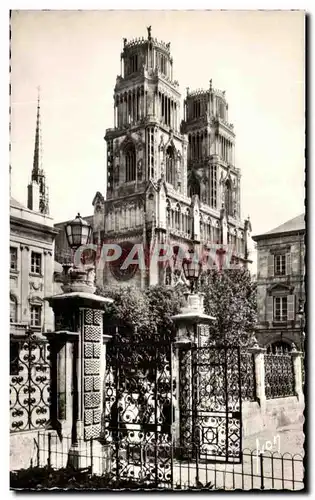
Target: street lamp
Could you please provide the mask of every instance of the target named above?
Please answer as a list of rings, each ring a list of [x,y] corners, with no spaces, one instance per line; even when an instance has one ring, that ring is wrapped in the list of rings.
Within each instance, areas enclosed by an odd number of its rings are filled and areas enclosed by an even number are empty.
[[[86,266],[83,268],[79,267],[75,262],[72,264],[63,265],[64,269],[65,277],[63,288],[63,292],[85,292],[94,293],[96,289],[94,285],[95,277],[95,270],[94,265]],[[75,219],[67,224],[65,227],[66,238],[70,248],[74,252],[80,248],[80,247],[88,244],[91,237],[92,229],[91,225],[82,218],[79,213],[78,213]]]
[[[67,241],[71,249],[75,250],[79,248],[80,246],[85,245],[89,242],[91,236],[92,228],[90,224],[81,218],[80,214],[78,213],[75,219],[67,224],[65,227],[66,237],[67,237]]]
[[[197,288],[197,284],[201,273],[202,267],[202,266],[201,262],[192,255],[192,256],[183,260],[183,269],[186,280],[189,281],[191,295],[195,292]],[[188,253],[193,254],[193,250]]]

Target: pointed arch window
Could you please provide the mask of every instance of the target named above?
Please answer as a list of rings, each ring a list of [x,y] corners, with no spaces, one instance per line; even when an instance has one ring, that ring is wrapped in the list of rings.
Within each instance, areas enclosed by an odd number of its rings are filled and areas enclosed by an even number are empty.
[[[175,160],[174,149],[170,146],[169,146],[166,151],[166,182],[173,185],[175,184]]]
[[[175,228],[176,230],[180,230],[180,207],[178,203],[175,208]]]
[[[125,166],[126,178],[126,182],[131,182],[136,180],[136,154],[135,147],[132,143],[126,148],[125,153]]]
[[[228,179],[225,184],[225,206],[227,215],[233,215],[233,203],[232,190],[231,181]]]

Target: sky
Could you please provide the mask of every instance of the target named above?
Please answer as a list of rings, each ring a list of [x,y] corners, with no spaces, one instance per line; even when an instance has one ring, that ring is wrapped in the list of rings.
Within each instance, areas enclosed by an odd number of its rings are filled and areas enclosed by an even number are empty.
[[[93,215],[92,200],[97,190],[105,195],[106,167],[105,129],[113,127],[113,94],[116,77],[120,72],[120,55],[124,38],[147,37],[146,27],[152,25],[152,37],[171,43],[171,52],[174,62],[174,79],[178,80],[183,99],[187,89],[208,88],[211,77],[214,87],[225,91],[229,107],[229,121],[234,124],[236,135],[236,166],[241,169],[241,210],[243,219],[250,215],[253,234],[261,234],[304,212],[304,148],[305,144],[304,67],[304,13],[296,11],[59,11],[13,11],[11,22],[11,136],[12,196],[26,205],[27,185],[30,179],[33,159],[36,118],[37,88],[40,85],[43,154],[42,159],[50,194],[50,212],[56,222],[71,219],[79,212],[83,215]]]

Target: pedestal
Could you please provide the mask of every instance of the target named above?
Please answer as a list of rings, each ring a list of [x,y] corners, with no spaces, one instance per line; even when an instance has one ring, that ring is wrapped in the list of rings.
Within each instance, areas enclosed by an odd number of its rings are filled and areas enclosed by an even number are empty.
[[[59,350],[59,360],[57,376],[57,387],[63,388],[65,395],[69,394],[69,388],[72,388],[73,395],[70,402],[66,397],[64,412],[66,417],[64,420],[71,431],[71,447],[69,453],[69,464],[76,468],[91,466],[91,449],[88,445],[89,441],[101,438],[102,394],[106,344],[103,344],[103,319],[104,307],[113,300],[85,292],[69,292],[47,298],[55,314],[55,325],[56,331],[51,336],[51,343],[55,339],[56,345],[61,345],[60,338],[64,340],[65,346]],[[67,363],[65,355],[71,352],[71,356]],[[70,341],[73,349],[66,348]],[[53,399],[57,397],[57,393],[52,395]]]

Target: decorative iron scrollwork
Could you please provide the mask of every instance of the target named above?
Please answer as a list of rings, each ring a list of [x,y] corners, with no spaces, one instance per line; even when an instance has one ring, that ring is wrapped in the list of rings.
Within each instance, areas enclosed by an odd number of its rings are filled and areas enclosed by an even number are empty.
[[[46,340],[37,339],[35,335],[31,335],[25,340],[10,339],[10,352],[11,356],[10,363],[10,400],[11,432],[25,430],[42,429],[49,420],[50,391],[50,373],[49,346]],[[38,418],[41,414],[44,418]]]
[[[265,388],[266,398],[269,399],[292,396],[295,396],[295,386],[292,355],[288,354],[269,354],[264,356],[265,366]]]

